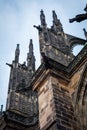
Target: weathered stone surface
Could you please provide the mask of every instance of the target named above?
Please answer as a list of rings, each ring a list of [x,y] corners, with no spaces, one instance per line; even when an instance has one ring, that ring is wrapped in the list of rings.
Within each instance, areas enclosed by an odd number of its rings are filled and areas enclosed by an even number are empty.
[[[78,45],[78,43],[84,45],[86,41],[68,34],[65,34],[63,30],[62,25],[54,10],[53,13],[53,24],[51,28],[47,28],[45,17],[43,10],[42,9],[40,17],[41,21],[41,26],[34,26],[38,29],[39,33],[40,48],[41,58],[42,63],[35,73],[35,58],[33,52],[33,47],[32,40],[30,40],[29,51],[27,55],[27,66],[25,63],[21,64],[19,62],[19,56],[20,52],[18,44],[15,53],[15,58],[12,64],[7,64],[12,68],[11,69],[8,92],[7,103],[7,107],[5,112],[0,111],[0,130],[87,130],[87,44],[75,58],[72,53],[72,49],[74,45]]]
[[[49,121],[51,125],[52,122],[54,117],[53,113],[54,111],[52,107],[53,106],[52,99],[53,101],[52,87],[50,79],[47,79],[49,80],[45,82],[42,87],[40,87],[38,91],[39,91],[40,94],[39,95],[38,99],[39,105],[39,119],[40,129],[41,129],[47,124],[48,124]],[[43,93],[40,93],[41,91]]]

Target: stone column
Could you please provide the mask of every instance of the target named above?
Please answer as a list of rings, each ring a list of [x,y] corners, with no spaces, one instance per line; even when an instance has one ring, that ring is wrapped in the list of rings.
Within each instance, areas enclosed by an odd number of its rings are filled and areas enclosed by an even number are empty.
[[[40,130],[81,130],[77,127],[79,127],[76,117],[74,115],[74,111],[71,98],[68,91],[66,81],[63,80],[65,79],[58,79],[58,77],[54,77],[50,70],[45,70],[40,76],[37,80],[34,85],[34,89],[38,91],[38,96],[39,114],[39,122]]]

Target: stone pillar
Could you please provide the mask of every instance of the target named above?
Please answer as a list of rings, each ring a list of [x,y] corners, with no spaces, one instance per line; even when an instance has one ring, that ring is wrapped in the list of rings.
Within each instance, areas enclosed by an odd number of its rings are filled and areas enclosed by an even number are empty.
[[[55,77],[51,75],[50,70],[49,72],[45,71],[39,78],[39,80],[37,77],[37,80],[34,85],[34,89],[38,91],[38,96],[39,112],[39,122],[40,130],[81,130],[77,127],[79,127],[76,117],[74,115],[74,111],[71,98],[68,91],[67,86],[62,79],[55,78]]]
[[[55,109],[53,107],[53,94],[52,90],[51,79],[49,78],[50,79],[44,82],[46,83],[42,84],[44,85],[40,87],[38,91],[38,96],[39,110],[39,118],[40,130],[44,130],[50,126],[55,120],[54,117],[55,119],[55,113],[54,115]]]

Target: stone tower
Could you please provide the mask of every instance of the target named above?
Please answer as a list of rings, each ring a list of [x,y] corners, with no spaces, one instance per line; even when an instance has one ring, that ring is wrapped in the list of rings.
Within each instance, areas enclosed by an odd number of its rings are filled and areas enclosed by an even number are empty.
[[[41,25],[37,26],[34,25],[38,30],[41,60],[41,64],[37,70],[35,70],[35,59],[33,51],[33,44],[31,39],[30,41],[29,48],[29,52],[27,55],[27,66],[25,62],[22,64],[19,63],[19,55],[20,53],[19,46],[18,44],[15,53],[15,58],[12,64],[8,64],[11,68],[7,101],[6,110],[3,114],[1,110],[0,123],[0,130],[86,130],[87,128],[87,49],[86,40],[67,34],[64,31],[61,23],[54,10],[52,13],[53,21],[51,28],[48,28],[43,10],[41,10],[40,18],[41,22]],[[84,45],[84,47],[77,56],[74,56],[72,52],[73,47],[79,44]]]
[[[9,83],[7,99],[6,110],[4,113],[4,123],[1,124],[4,124],[0,130],[24,130],[26,128],[30,127],[30,130],[32,129],[33,130],[35,129],[37,121],[38,121],[38,114],[37,97],[37,93],[35,92],[33,92],[31,84],[32,80],[32,77],[35,72],[35,59],[33,51],[33,44],[31,39],[30,41],[29,48],[29,52],[27,54],[27,66],[25,61],[23,64],[21,64],[19,62],[19,56],[20,52],[19,45],[18,43],[15,52],[15,57],[11,64],[7,64],[11,69]],[[32,127],[33,125],[33,129]]]

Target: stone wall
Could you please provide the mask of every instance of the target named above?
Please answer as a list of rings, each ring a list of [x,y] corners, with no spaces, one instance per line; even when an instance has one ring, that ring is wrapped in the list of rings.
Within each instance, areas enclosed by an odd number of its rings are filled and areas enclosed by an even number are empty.
[[[40,87],[39,85],[38,91],[38,95],[39,111],[39,118],[40,130],[52,130],[50,129],[55,130],[80,130],[79,128],[78,121],[75,115],[74,114],[74,109],[72,99],[72,97],[71,97],[67,87],[68,84],[63,81],[63,83],[61,78],[61,80],[50,75],[49,75],[41,85]]]

